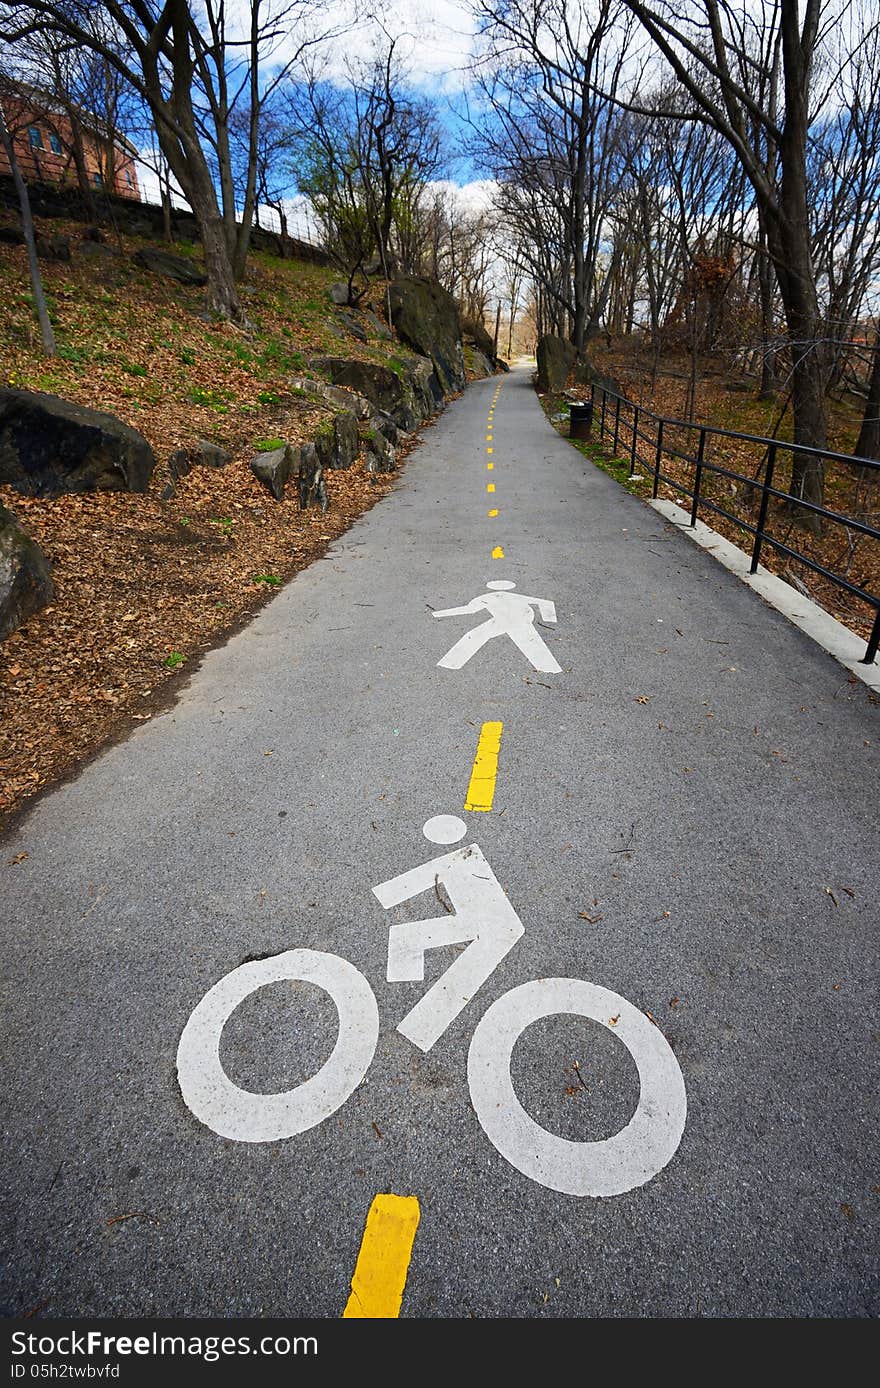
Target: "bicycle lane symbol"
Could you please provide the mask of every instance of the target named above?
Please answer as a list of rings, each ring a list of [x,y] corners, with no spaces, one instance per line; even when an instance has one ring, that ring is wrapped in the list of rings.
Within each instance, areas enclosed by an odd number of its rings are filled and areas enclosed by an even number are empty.
[[[471,1101],[484,1132],[502,1156],[520,1172],[543,1186],[569,1195],[601,1197],[622,1194],[651,1180],[675,1155],[685,1128],[687,1107],[683,1076],[670,1046],[656,1025],[624,998],[600,986],[578,979],[542,978],[515,987],[493,1002],[476,1026],[469,1048],[467,1072]],[[369,981],[348,961],[330,953],[295,949],[235,968],[208,991],[186,1022],[178,1047],[177,1070],[182,1096],[195,1117],[222,1137],[245,1142],[281,1141],[311,1129],[339,1110],[363,1080],[374,1056],[379,1034],[378,1006]],[[442,884],[455,909],[443,917],[394,925],[389,928],[387,982],[423,980],[426,951],[464,942],[466,947],[396,1028],[423,1051],[428,1051],[473,998],[525,931],[478,845],[473,843],[433,859],[372,889],[386,910]],[[553,1135],[529,1117],[514,1091],[509,1065],[517,1039],[532,1023],[556,1013],[581,1016],[607,1027],[630,1052],[639,1073],[640,1095],[634,1115],[621,1131],[602,1141],[576,1142]],[[234,1011],[253,992],[278,981],[305,981],[327,991],[339,1013],[339,1032],[333,1052],[317,1073],[295,1088],[275,1094],[252,1094],[230,1080],[220,1061],[221,1032]],[[455,816],[440,815],[428,821],[423,830],[431,842],[448,845],[467,835],[466,825]]]

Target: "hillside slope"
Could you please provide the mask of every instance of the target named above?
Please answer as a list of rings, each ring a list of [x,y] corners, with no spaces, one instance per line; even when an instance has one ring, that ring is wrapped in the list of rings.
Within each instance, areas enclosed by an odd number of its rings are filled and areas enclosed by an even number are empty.
[[[102,240],[90,240],[82,222],[38,220],[38,231],[70,241],[71,260],[41,262],[58,344],[57,358],[44,357],[34,314],[24,247],[0,242],[0,383],[47,392],[112,413],[143,433],[159,462],[146,495],[96,492],[48,500],[24,497],[0,485],[0,502],[12,510],[51,561],[56,592],[53,602],[5,640],[0,651],[0,827],[32,796],[168,700],[199,654],[220,641],[262,604],[277,586],[324,552],[330,542],[393,486],[393,474],[368,472],[363,452],[348,470],[326,472],[329,510],[300,510],[294,484],[278,502],[251,473],[250,459],[279,441],[296,444],[311,440],[332,419],[334,408],[292,386],[295,377],[316,375],[309,358],[330,354],[388,366],[399,374],[413,358],[380,322],[385,285],[374,285],[367,341],[359,341],[329,295],[335,272],[319,265],[253,252],[243,293],[252,327],[248,332],[205,319],[201,291],[136,267],[131,256],[144,244],[161,244],[105,229]],[[175,481],[167,463],[174,450],[191,449],[200,439],[217,443],[231,454],[231,462],[220,470],[200,466]],[[200,248],[179,242],[169,249],[200,264]],[[18,225],[12,213],[0,214],[0,236]],[[398,452],[398,463],[412,444],[411,436]]]

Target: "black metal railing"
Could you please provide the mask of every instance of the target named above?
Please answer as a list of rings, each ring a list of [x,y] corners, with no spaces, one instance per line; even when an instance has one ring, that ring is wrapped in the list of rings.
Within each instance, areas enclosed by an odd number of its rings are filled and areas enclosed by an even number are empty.
[[[764,544],[808,568],[874,610],[873,624],[862,663],[873,664],[880,646],[880,593],[850,578],[856,554],[854,536],[880,542],[880,528],[868,518],[880,518],[880,462],[703,424],[661,416],[602,386],[593,383],[590,396],[591,420],[615,457],[625,448],[632,474],[640,466],[653,476],[652,493],[656,500],[661,482],[690,499],[690,525],[695,528],[701,507],[727,519],[753,537],[750,574],[756,573]],[[810,499],[791,486],[792,475],[817,466],[824,478],[827,466],[845,468],[838,491],[851,497],[848,509],[856,514],[845,514]],[[843,573],[788,542],[804,529],[804,521],[821,530],[826,522],[843,527],[847,560]],[[715,440],[724,440],[759,457],[753,474],[747,475],[710,458]],[[740,487],[747,501],[746,514],[738,514],[721,503],[730,492],[737,496]],[[665,458],[682,463],[686,480],[663,471]],[[786,528],[783,539],[770,525],[776,519]],[[771,510],[771,498],[778,502],[775,516]],[[867,506],[869,497],[874,501],[873,514]]]

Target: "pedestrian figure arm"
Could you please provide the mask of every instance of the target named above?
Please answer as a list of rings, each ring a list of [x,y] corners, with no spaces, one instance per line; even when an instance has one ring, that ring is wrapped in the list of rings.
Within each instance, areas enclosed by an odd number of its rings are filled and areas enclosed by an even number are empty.
[[[440,618],[459,615],[470,615],[480,610],[480,603],[473,601],[465,606],[442,610],[436,610],[432,613],[435,618]]]
[[[528,598],[527,601],[537,607],[539,615],[544,622],[552,623],[556,624],[557,620],[555,605],[553,601],[539,598]]]

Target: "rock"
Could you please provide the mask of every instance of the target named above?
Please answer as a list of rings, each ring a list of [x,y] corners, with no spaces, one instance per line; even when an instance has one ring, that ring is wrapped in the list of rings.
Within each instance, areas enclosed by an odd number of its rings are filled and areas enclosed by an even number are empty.
[[[14,227],[0,227],[0,244],[19,245],[24,244],[25,239],[21,231]]]
[[[493,367],[491,363],[483,353],[473,346],[466,343],[464,347],[464,359],[466,370],[473,379],[482,379],[494,374]]]
[[[340,282],[334,282],[330,287],[329,292],[329,296],[332,302],[337,305],[347,305],[349,301],[348,284]]]
[[[432,360],[424,357],[416,357],[403,363],[403,379],[409,382],[419,405],[422,418],[428,418],[445,405],[445,398],[443,389],[437,377]]]
[[[430,359],[443,393],[448,394],[463,390],[466,383],[458,309],[452,296],[436,282],[412,277],[402,277],[395,280],[390,287],[390,306],[393,325],[399,337],[418,354]]]
[[[367,431],[379,431],[390,445],[397,446],[401,440],[403,431],[400,430],[391,416],[380,411],[369,416],[367,423]]]
[[[494,362],[495,356],[495,349],[494,340],[483,324],[473,319],[462,318],[461,323],[461,331],[463,342],[469,344],[483,355],[490,362]]]
[[[109,413],[92,410],[49,394],[0,388],[0,483],[8,483],[24,495],[52,497],[63,494],[99,490],[146,491],[157,461],[143,436]]]
[[[29,616],[50,601],[54,591],[48,564],[41,550],[22,528],[14,515],[0,504],[0,642],[20,626]]]
[[[221,446],[209,440],[200,439],[189,454],[192,466],[204,466],[216,469],[224,468],[231,460],[232,455]]]
[[[345,409],[350,409],[358,419],[367,419],[371,412],[370,402],[365,396],[357,394],[352,390],[307,377],[292,377],[289,382],[292,388],[314,396]]]
[[[345,411],[334,416],[333,421],[324,425],[314,442],[322,467],[327,470],[347,470],[358,456],[359,448],[359,438],[357,421],[353,413]]]
[[[333,422],[334,438],[334,456],[331,466],[341,470],[347,470],[357,458],[360,450],[360,443],[357,417],[350,411],[343,411],[336,415]]]
[[[389,253],[386,258],[386,262],[384,266],[380,255],[376,254],[372,259],[363,266],[363,271],[366,276],[379,276],[385,273],[386,268],[389,276],[393,276],[397,271],[397,261],[393,254]]]
[[[192,469],[192,464],[186,450],[180,449],[174,452],[170,457],[168,463],[168,469],[171,476],[175,481],[187,475]]]
[[[317,357],[312,364],[316,370],[325,373],[336,386],[346,386],[397,420],[397,412],[404,395],[403,379],[388,366],[381,366],[371,361],[357,361],[353,358],[343,357]]]
[[[595,385],[613,393],[624,396],[625,393],[620,383],[613,378],[599,371],[588,358],[575,364],[573,373],[575,381],[582,385]],[[584,397],[584,392],[580,391],[580,398]]]
[[[78,250],[78,256],[95,261],[101,260],[106,261],[117,257],[119,253],[108,244],[86,240],[80,243]]]
[[[384,341],[389,341],[393,339],[393,334],[385,323],[375,314],[369,310],[360,310],[361,316],[366,324],[370,335]]]
[[[364,433],[363,439],[366,451],[366,471],[371,473],[384,472],[392,472],[395,468],[395,449],[378,426],[373,426],[371,421],[371,426]]]
[[[150,247],[144,247],[137,250],[132,256],[132,260],[138,267],[184,284],[199,287],[207,284],[207,276],[190,260],[161,249]]]
[[[96,243],[103,243],[107,240],[105,234],[98,226],[90,225],[83,228],[80,234],[81,240]]]
[[[498,356],[495,360],[495,366],[496,370],[499,370],[504,373],[510,373],[510,365],[502,358]]]
[[[370,402],[367,413],[381,412],[391,416],[397,426],[409,432],[437,411],[444,403],[444,395],[435,373],[433,362],[425,358],[391,358],[388,365],[336,357],[321,357],[311,361],[312,369],[326,373],[335,384],[349,387]]]
[[[560,337],[552,335],[544,335],[538,342],[536,351],[537,359],[537,383],[539,392],[560,391],[565,387],[568,377],[575,365],[577,354],[573,344]]]
[[[62,262],[71,262],[71,248],[69,238],[59,235],[53,236],[37,236],[36,241],[37,255],[43,259]]]
[[[368,334],[366,329],[352,310],[340,309],[337,315],[338,321],[346,332],[357,340],[367,344]]]
[[[294,454],[289,444],[274,450],[261,453],[251,459],[250,466],[253,473],[268,489],[278,502],[283,499],[286,485],[294,465]]]
[[[173,498],[176,493],[176,488],[173,482],[169,481],[163,488],[160,494],[160,501],[167,501]]]
[[[303,446],[299,451],[299,460],[297,472],[300,510],[307,509],[310,504],[318,504],[324,513],[328,508],[328,498],[322,463],[315,445],[310,443]]]

